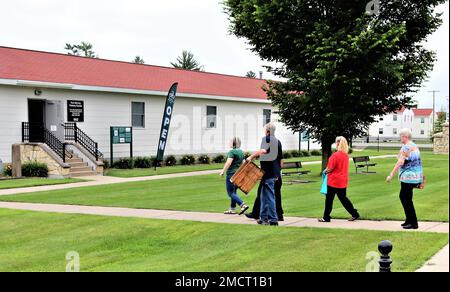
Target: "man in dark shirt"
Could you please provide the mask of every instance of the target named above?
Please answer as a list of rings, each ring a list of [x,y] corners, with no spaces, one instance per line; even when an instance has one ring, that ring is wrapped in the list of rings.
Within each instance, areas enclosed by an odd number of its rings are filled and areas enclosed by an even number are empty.
[[[257,224],[277,226],[278,224],[278,219],[276,210],[275,187],[275,183],[281,176],[281,165],[278,160],[279,150],[279,142],[275,137],[276,126],[272,123],[270,123],[265,126],[265,136],[262,140],[260,149],[250,156],[247,160],[249,162],[253,161],[255,158],[260,157],[260,161],[261,169],[265,172],[261,182],[262,186],[260,194],[261,200],[261,205],[260,218]]]
[[[276,210],[278,219],[278,221],[284,221],[284,212],[282,206],[282,199],[281,195],[282,183],[282,178],[281,175],[275,183]],[[260,196],[263,184],[261,180],[257,193],[257,196],[253,205],[252,213],[245,214],[247,218],[258,220],[260,217],[260,206],[261,198]],[[278,153],[277,161],[280,165],[281,170],[284,164],[282,143],[279,140]]]

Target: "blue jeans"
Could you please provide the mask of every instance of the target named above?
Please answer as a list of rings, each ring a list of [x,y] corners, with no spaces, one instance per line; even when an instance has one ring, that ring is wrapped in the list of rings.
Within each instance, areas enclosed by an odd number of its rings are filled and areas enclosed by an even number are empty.
[[[275,178],[270,178],[263,181],[262,180],[261,201],[260,220],[272,223],[276,223],[278,220],[276,209],[275,188],[275,183],[277,179]]]
[[[237,187],[231,182],[232,174],[228,174],[226,177],[226,187],[227,193],[231,200],[231,205],[229,206],[233,209],[235,209],[237,205],[242,206],[244,203],[237,194]]]

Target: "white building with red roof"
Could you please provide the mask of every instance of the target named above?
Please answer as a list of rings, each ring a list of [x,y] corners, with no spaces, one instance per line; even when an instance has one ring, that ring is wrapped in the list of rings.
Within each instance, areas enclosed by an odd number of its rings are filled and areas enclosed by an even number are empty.
[[[0,47],[0,159],[7,162],[11,161],[11,145],[26,140],[40,140],[43,134],[34,124],[40,124],[60,141],[65,141],[72,124],[66,130],[68,123],[75,123],[87,141],[82,141],[90,151],[96,145],[105,158],[110,158],[110,127],[115,126],[133,127],[133,156],[154,156],[156,153],[165,101],[170,86],[175,82],[179,83],[178,92],[166,151],[168,155],[225,153],[228,149],[228,140],[236,135],[242,138],[244,152],[258,149],[263,132],[262,127],[268,121],[278,119],[263,89],[264,80],[138,64],[5,47]],[[299,149],[299,137],[279,123],[278,136],[286,149]],[[129,145],[113,145],[116,158],[129,156]],[[319,147],[313,143],[312,148]]]
[[[433,127],[433,110],[424,108],[420,109],[416,108],[410,109],[403,108],[398,112],[379,117],[375,123],[370,126],[369,133],[370,137],[378,137],[378,135],[385,140],[398,140],[398,133],[404,128],[409,128],[412,130],[414,139],[431,139]]]

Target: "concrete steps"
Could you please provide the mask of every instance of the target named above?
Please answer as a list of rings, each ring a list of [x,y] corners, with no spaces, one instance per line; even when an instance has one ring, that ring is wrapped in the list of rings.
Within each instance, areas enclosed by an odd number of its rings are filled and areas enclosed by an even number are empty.
[[[81,158],[71,151],[69,151],[70,155],[72,155],[72,157],[71,158],[66,160],[66,163],[70,165],[70,177],[77,177],[94,176],[98,173],[94,171],[92,167],[87,164],[89,163],[84,162],[82,158]]]
[[[70,172],[73,173],[82,172],[91,171],[93,170],[92,167],[86,166],[79,167],[75,167],[71,166]]]
[[[72,172],[71,170],[70,175],[70,177],[74,178],[77,177],[95,176],[97,175],[97,173],[91,170],[90,171],[86,171]]]
[[[85,162],[82,159],[74,155],[72,158],[68,159],[66,159],[66,163],[70,165],[70,164],[75,163],[80,163]]]

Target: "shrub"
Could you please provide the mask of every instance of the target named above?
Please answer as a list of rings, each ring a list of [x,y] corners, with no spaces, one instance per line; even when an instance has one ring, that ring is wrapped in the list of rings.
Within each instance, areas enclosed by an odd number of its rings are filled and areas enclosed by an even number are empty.
[[[302,153],[302,157],[310,157],[311,156],[310,152],[306,150],[302,150],[301,153]]]
[[[102,161],[103,163],[103,168],[105,169],[109,169],[110,168],[110,164],[108,160],[104,160]]]
[[[301,154],[300,153],[298,150],[293,150],[291,151],[290,152],[290,153],[292,157],[296,158],[300,157]]]
[[[134,168],[134,162],[132,158],[121,158],[113,164],[114,169],[115,168],[122,169],[130,169]]]
[[[321,156],[322,154],[320,150],[312,150],[311,153],[312,156]]]
[[[5,164],[4,166],[3,175],[6,176],[12,176],[12,165],[10,164]]]
[[[226,157],[224,155],[220,154],[218,155],[217,156],[213,158],[213,162],[216,163],[224,163],[226,161]]]
[[[183,165],[191,165],[195,164],[195,157],[192,155],[186,155],[181,158],[180,163]]]
[[[284,153],[283,151],[283,158],[286,159],[292,158],[292,156],[290,152],[285,151]]]
[[[200,155],[198,158],[198,162],[201,164],[210,164],[211,160],[209,156],[205,154],[206,155]]]
[[[165,162],[165,166],[171,167],[169,166],[175,166],[177,164],[177,160],[174,155],[170,155],[166,157]]]
[[[28,162],[23,164],[22,167],[22,176],[27,177],[40,177],[45,178],[43,177],[48,177],[48,167],[46,164],[37,162],[38,161],[33,161],[35,162]]]
[[[151,160],[149,157],[138,157],[134,159],[134,167],[137,168],[151,168],[152,165]]]
[[[161,167],[162,165],[161,161],[157,161],[156,158],[157,157],[150,157],[150,160],[152,167]]]

